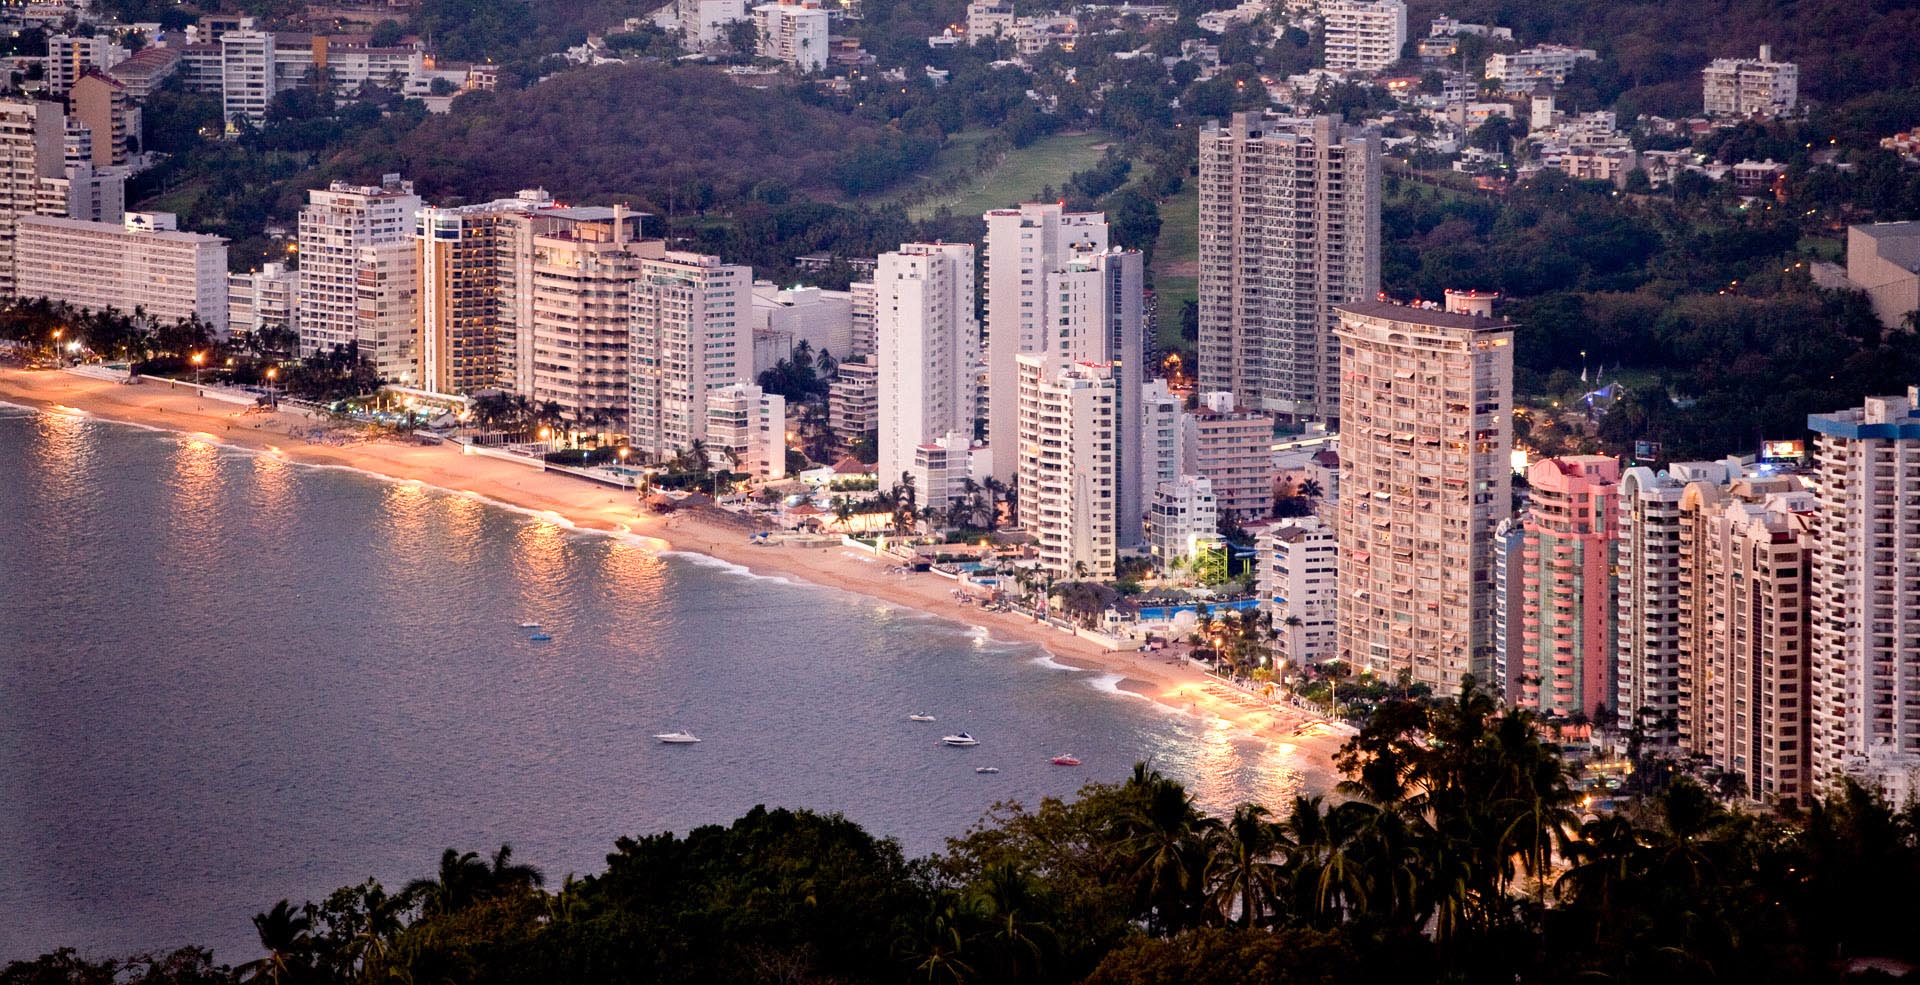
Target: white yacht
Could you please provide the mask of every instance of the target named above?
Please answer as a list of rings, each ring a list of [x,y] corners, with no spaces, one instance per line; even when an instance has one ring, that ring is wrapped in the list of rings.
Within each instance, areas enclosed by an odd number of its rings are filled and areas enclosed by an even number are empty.
[[[692,734],[687,732],[669,732],[671,733],[656,734],[652,737],[664,744],[692,744],[702,741]]]
[[[922,713],[916,713],[908,716],[908,721],[927,723],[936,721],[936,717],[930,714]]]
[[[947,746],[958,747],[969,747],[978,745],[978,740],[965,732],[944,736],[941,741]]]

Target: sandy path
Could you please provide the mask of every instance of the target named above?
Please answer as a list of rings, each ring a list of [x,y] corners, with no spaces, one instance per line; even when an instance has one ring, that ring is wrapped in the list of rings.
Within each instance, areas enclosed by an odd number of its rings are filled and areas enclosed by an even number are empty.
[[[422,445],[386,440],[337,445],[310,442],[308,435],[323,423],[291,411],[268,413],[201,397],[193,390],[150,379],[131,386],[67,373],[0,368],[0,400],[57,412],[76,413],[181,432],[311,465],[347,467],[399,481],[412,481],[559,518],[585,529],[632,533],[658,542],[662,547],[703,553],[764,574],[774,574],[851,592],[986,628],[996,638],[1041,644],[1063,664],[1122,675],[1121,688],[1182,711],[1222,719],[1254,736],[1299,747],[1303,772],[1332,776],[1331,758],[1344,738],[1306,713],[1232,698],[1186,660],[1110,650],[1022,616],[959,605],[952,595],[954,582],[930,574],[888,575],[889,564],[844,547],[804,548],[748,544],[742,528],[686,514],[663,518],[641,511],[631,493],[493,458],[465,454],[457,445]]]

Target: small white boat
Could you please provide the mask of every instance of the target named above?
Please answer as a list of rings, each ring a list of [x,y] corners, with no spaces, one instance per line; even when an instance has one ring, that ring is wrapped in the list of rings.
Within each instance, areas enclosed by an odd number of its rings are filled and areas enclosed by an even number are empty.
[[[999,768],[990,766],[975,767],[974,771],[978,774],[997,774],[1000,772]]]
[[[924,713],[916,713],[908,716],[908,720],[915,722],[932,722],[936,721],[935,716]]]
[[[541,627],[541,623],[537,621],[524,621],[519,624],[519,628],[526,629],[536,629]]]
[[[956,734],[944,736],[941,741],[947,746],[958,747],[969,747],[978,745],[978,741],[965,731]]]
[[[1053,757],[1050,761],[1053,765],[1060,766],[1077,766],[1081,765],[1081,761],[1075,757],[1069,754],[1063,754]]]
[[[664,744],[688,744],[697,743],[702,741],[690,733],[684,732],[669,732],[671,733],[656,734],[652,737]]]

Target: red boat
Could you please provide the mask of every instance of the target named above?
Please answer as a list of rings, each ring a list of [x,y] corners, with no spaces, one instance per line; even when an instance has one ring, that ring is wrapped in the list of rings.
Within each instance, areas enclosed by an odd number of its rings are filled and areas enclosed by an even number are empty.
[[[1081,765],[1081,761],[1070,755],[1060,755],[1052,758],[1051,763],[1058,766],[1077,766]]]

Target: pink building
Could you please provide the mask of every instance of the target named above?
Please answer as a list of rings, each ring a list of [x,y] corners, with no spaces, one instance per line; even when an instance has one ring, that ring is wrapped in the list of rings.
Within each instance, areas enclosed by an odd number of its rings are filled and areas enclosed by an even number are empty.
[[[1540,460],[1527,470],[1533,498],[1524,517],[1518,583],[1522,592],[1516,702],[1548,714],[1572,716],[1614,702],[1610,673],[1614,657],[1613,618],[1614,596],[1613,555],[1618,534],[1619,463],[1603,456],[1572,456]]]

